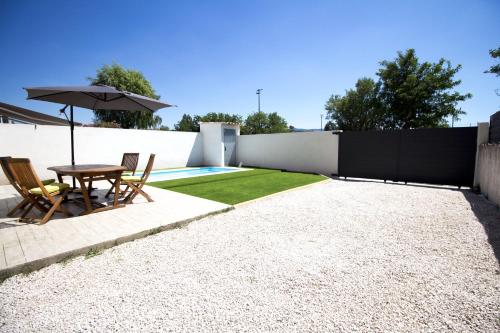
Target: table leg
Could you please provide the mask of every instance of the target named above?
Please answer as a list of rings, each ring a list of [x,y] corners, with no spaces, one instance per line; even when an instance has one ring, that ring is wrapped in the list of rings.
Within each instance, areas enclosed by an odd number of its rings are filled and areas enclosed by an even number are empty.
[[[92,190],[92,177],[93,176],[89,177],[89,181],[87,190],[90,198],[92,198],[92,194],[91,196]]]
[[[118,206],[118,200],[120,193],[120,183],[121,177],[119,174],[115,180],[114,187],[115,185],[114,196],[114,200],[113,204],[114,208],[117,208]]]
[[[58,182],[61,183],[63,183],[63,179],[61,174],[57,173]]]
[[[81,215],[89,214],[92,213],[93,210],[89,195],[89,192],[88,192],[84,181],[82,177],[77,177],[78,181],[79,181],[81,190],[85,205],[86,209]]]

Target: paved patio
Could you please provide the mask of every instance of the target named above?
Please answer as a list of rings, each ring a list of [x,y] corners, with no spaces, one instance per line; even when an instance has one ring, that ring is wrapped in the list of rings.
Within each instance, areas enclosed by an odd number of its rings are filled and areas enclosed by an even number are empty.
[[[84,216],[77,216],[83,209],[83,202],[72,201],[64,205],[76,216],[68,219],[58,212],[46,225],[20,223],[16,217],[8,218],[6,213],[20,201],[20,197],[11,186],[0,186],[0,279],[22,272],[29,272],[76,255],[84,254],[91,250],[99,250],[149,235],[164,230],[179,227],[186,223],[208,215],[231,209],[232,207],[221,203],[178,193],[146,186],[145,191],[151,195],[155,202],[149,203],[139,196],[134,200],[134,204],[117,209]],[[94,192],[100,197],[97,201],[102,202],[106,190],[101,189]],[[34,209],[30,216],[34,216],[39,213]]]

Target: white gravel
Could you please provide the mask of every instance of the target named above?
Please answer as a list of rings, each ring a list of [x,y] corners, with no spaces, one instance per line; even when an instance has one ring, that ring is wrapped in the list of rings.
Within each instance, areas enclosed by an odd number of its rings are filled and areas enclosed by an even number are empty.
[[[0,332],[90,331],[301,331],[500,331],[500,268],[482,224],[489,224],[490,242],[500,238],[493,231],[500,222],[500,214],[496,208],[478,195],[455,190],[365,182],[332,181],[285,193],[242,206],[231,212],[197,221],[184,228],[165,232],[113,248],[89,259],[80,257],[64,264],[56,264],[31,274],[12,277],[0,285]]]

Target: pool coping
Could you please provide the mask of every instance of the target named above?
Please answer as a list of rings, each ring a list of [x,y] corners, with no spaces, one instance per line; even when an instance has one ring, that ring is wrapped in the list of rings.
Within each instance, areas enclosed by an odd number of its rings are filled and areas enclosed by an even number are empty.
[[[238,172],[248,171],[255,170],[252,168],[228,167],[224,166],[225,167],[209,166],[203,166],[201,167],[190,167],[174,169],[160,169],[152,170],[152,172],[150,176],[152,175],[154,171],[159,171],[163,170],[167,171],[181,171],[186,170],[186,171],[199,169],[204,168],[218,168],[233,169],[231,170],[200,174],[193,175],[185,177],[172,178],[168,179],[156,180],[151,181],[148,179],[147,183],[152,183],[159,182],[176,180],[183,179],[198,177],[217,175]]]

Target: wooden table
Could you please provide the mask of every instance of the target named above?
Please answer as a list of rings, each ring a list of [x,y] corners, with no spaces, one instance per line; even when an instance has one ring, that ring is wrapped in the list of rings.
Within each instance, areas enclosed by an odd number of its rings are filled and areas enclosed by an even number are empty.
[[[125,206],[117,204],[120,191],[120,182],[114,180],[122,178],[121,177],[122,172],[126,170],[125,166],[100,164],[83,164],[81,165],[70,165],[49,167],[48,170],[56,172],[59,182],[62,182],[62,176],[70,176],[74,177],[79,181],[85,205],[85,211],[79,215],[84,215],[116,208],[123,207]],[[113,205],[94,209],[90,199],[90,192],[92,188],[92,181],[109,180],[115,184]],[[87,181],[89,185],[86,185]]]

